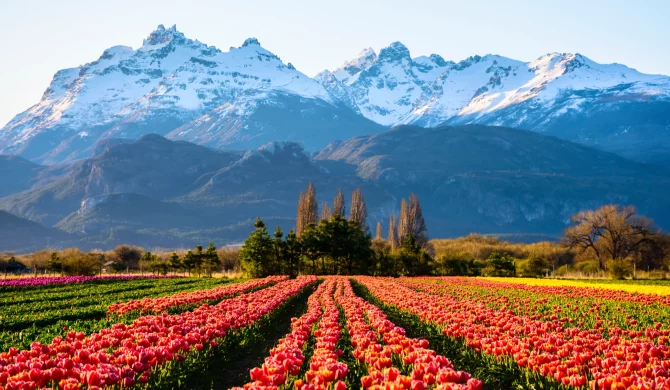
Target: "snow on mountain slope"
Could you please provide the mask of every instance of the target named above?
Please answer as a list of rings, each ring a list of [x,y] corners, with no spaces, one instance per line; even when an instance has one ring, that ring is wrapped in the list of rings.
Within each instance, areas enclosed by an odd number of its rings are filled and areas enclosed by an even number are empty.
[[[428,127],[475,123],[513,127],[537,131],[611,151],[636,160],[670,166],[670,76],[644,74],[620,64],[599,64],[579,54],[550,53],[530,62],[523,62],[496,55],[474,56],[457,63],[444,60],[438,56],[412,58],[406,47],[397,42],[381,50],[379,57],[369,49],[364,50],[359,56],[333,72],[325,71],[315,77],[331,94],[365,117],[384,125],[413,124]]]
[[[454,108],[461,106],[460,112],[441,112],[437,110],[422,110],[421,115],[432,116],[431,122],[435,125],[455,116],[475,115],[480,117],[486,114],[534,99],[537,104],[551,106],[559,99],[572,91],[587,91],[600,90],[604,94],[607,89],[620,86],[620,94],[641,93],[652,96],[659,94],[670,95],[670,78],[663,76],[647,75],[619,64],[604,65],[598,64],[579,54],[567,54],[551,53],[529,63],[524,64],[514,61],[516,64],[506,68],[504,62],[492,72],[492,68],[487,68],[486,73],[494,73],[489,82],[469,100],[458,102]],[[583,99],[573,99],[572,108],[578,108]],[[659,89],[654,87],[658,82],[665,88]],[[447,103],[455,100],[447,98]]]
[[[403,123],[414,123],[426,126],[435,126],[449,120],[459,121],[457,117],[467,117],[464,122],[471,122],[489,113],[524,102],[535,99],[537,104],[551,105],[568,91],[603,90],[619,87],[621,94],[637,93],[652,96],[670,96],[670,78],[666,76],[647,75],[619,64],[601,65],[579,54],[567,54],[551,53],[527,63],[496,55],[474,56],[457,63],[447,61],[436,55],[412,59],[406,47],[398,41],[383,49],[378,57],[371,49],[364,50],[359,56],[333,72],[324,71],[316,77],[333,95],[344,101],[350,101],[355,110],[368,118],[385,125],[393,125]],[[576,107],[580,103],[576,101],[572,104]]]
[[[513,88],[518,88],[530,79],[530,74],[524,70],[524,63],[495,55],[487,55],[483,57],[475,56],[450,66],[434,80],[431,86],[414,104],[413,110],[402,119],[403,123],[422,121],[425,125],[435,126],[454,116],[460,115],[472,102],[482,96],[505,96],[506,90]],[[491,98],[492,102],[500,98]]]
[[[79,157],[78,149],[89,147],[100,138],[119,137],[137,138],[148,131],[166,133],[206,112],[243,96],[248,99],[252,96],[262,99],[270,92],[317,100],[322,104],[335,105],[336,100],[317,82],[298,71],[290,64],[284,64],[277,56],[263,48],[256,39],[250,38],[240,47],[223,52],[216,48],[187,38],[173,26],[167,29],[161,24],[143,43],[139,49],[119,46],[107,49],[98,60],[80,67],[59,71],[39,103],[17,116],[0,131],[0,151],[19,153],[35,159],[46,153],[56,160],[65,158],[72,153]]]
[[[333,72],[325,71],[315,76],[331,93],[367,118],[383,125],[394,125],[401,122],[403,117],[412,111],[414,103],[420,98],[429,84],[445,70],[450,64],[437,55],[412,59],[409,51],[401,42],[396,42],[381,50],[378,56],[370,49],[363,50],[358,57]]]
[[[323,71],[312,79],[264,48],[253,37],[226,52],[187,37],[174,27],[166,28],[161,25],[147,37],[138,50],[123,46],[109,47],[97,61],[74,68],[58,71],[39,102],[14,118],[0,130],[0,154],[16,154],[43,164],[62,162],[90,156],[99,141],[114,138],[137,139],[150,132],[211,146],[255,148],[270,141],[299,141],[309,150],[319,149],[331,141],[380,132],[386,127],[405,124],[433,127],[443,124],[463,124],[474,123],[523,128],[591,145],[642,161],[670,164],[670,77],[644,74],[620,64],[599,64],[579,54],[550,53],[530,62],[523,62],[496,55],[474,56],[459,62],[447,61],[438,55],[413,57],[402,43],[394,42],[377,53],[369,48],[334,71]]]

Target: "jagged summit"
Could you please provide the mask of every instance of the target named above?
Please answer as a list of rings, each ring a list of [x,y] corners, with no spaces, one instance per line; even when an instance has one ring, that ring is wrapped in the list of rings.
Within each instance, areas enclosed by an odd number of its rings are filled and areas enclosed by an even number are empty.
[[[429,127],[445,124],[483,123],[529,129],[596,146],[648,161],[646,156],[666,156],[670,166],[670,137],[666,135],[670,116],[670,77],[644,74],[620,64],[600,64],[578,53],[548,53],[529,63],[497,55],[477,55],[455,62],[434,54],[412,57],[409,49],[400,42],[393,42],[378,52],[368,47],[336,69],[322,72],[311,78],[263,47],[256,38],[248,38],[241,46],[225,51],[188,38],[175,27],[159,25],[136,51],[126,46],[115,46],[105,50],[99,58],[82,66],[58,71],[39,102],[14,118],[0,132],[0,153],[17,154],[43,164],[91,156],[98,141],[111,138],[137,139],[147,133],[156,132],[174,139],[183,139],[216,147],[236,146],[253,149],[271,140],[304,142],[306,149],[321,147],[343,135],[361,135],[399,124],[412,124]]]
[[[208,128],[202,137],[211,141],[220,137],[232,127],[241,126],[249,135],[268,127],[258,122],[250,125],[240,124],[263,107],[269,96],[279,101],[298,98],[305,99],[305,112],[314,112],[312,105],[322,106],[327,110],[341,111],[345,107],[336,107],[336,100],[316,81],[303,74],[291,65],[286,64],[276,55],[261,47],[256,38],[248,38],[241,47],[225,52],[195,40],[189,39],[174,26],[167,28],[160,24],[144,41],[143,46],[135,50],[125,46],[115,46],[106,50],[99,59],[79,67],[58,71],[40,102],[17,116],[6,126],[0,130],[0,152],[17,153],[35,160],[49,163],[88,156],[94,151],[97,141],[108,138],[125,138],[136,139],[149,132],[158,132],[165,135],[199,118],[210,117],[218,112],[234,113],[239,119],[231,122],[231,116],[214,128]],[[192,137],[201,123],[192,123],[189,131],[182,130],[174,137]],[[332,112],[328,117],[351,117],[356,115]]]
[[[254,45],[261,46],[260,42],[255,38],[251,37],[253,38],[247,38],[244,42],[241,47],[245,47],[250,45]]]
[[[387,47],[381,49],[379,56],[379,61],[399,61],[404,59],[411,60],[410,51],[405,45],[398,41],[392,43]]]
[[[181,32],[177,31],[176,24],[171,27],[166,29],[162,23],[155,30],[151,32],[147,38],[143,42],[143,46],[153,46],[157,45],[166,44],[173,41],[176,42],[180,42],[186,40],[185,36]]]

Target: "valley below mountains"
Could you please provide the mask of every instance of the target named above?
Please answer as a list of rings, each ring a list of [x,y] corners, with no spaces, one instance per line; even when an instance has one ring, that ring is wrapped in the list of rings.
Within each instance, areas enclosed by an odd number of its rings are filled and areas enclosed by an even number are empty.
[[[98,145],[88,159],[52,166],[39,166],[18,158],[6,158],[0,166],[5,171],[21,171],[25,182],[15,183],[14,192],[0,199],[0,209],[40,225],[42,229],[24,237],[33,249],[58,244],[59,240],[90,248],[108,248],[124,243],[153,247],[190,247],[201,242],[234,243],[245,239],[255,218],[259,216],[270,226],[280,225],[285,231],[294,227],[298,195],[311,181],[315,185],[319,202],[330,201],[340,187],[347,193],[358,187],[362,190],[368,206],[368,223],[373,227],[378,221],[386,225],[390,214],[397,214],[400,199],[414,192],[420,197],[430,232],[443,237],[477,232],[525,236],[532,232],[530,239],[551,238],[559,235],[575,212],[609,203],[635,204],[641,214],[652,216],[661,227],[670,223],[670,201],[665,195],[670,188],[670,172],[661,167],[630,161],[613,154],[525,130],[477,125],[431,128],[403,125],[382,133],[332,143],[318,152],[308,154],[300,144],[291,142],[271,142],[255,150],[217,150],[183,141],[173,141],[156,134],[145,135],[138,140],[110,140]],[[11,246],[12,242],[2,242],[3,247]]]

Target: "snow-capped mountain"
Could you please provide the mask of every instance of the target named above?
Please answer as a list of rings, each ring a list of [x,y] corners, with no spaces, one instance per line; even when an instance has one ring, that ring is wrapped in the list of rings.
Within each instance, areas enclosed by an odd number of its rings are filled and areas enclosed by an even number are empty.
[[[331,141],[376,133],[394,125],[407,124],[434,127],[439,125],[476,123],[523,128],[594,146],[638,160],[670,165],[670,77],[644,74],[620,64],[601,65],[579,54],[550,53],[530,62],[523,62],[496,55],[474,56],[458,62],[448,61],[436,54],[413,58],[403,43],[395,42],[377,52],[368,48],[336,70],[322,72],[312,79],[266,49],[254,38],[247,39],[241,46],[224,51],[188,38],[174,27],[166,28],[161,25],[146,38],[139,49],[118,46],[105,50],[100,59],[82,66],[57,72],[39,103],[17,116],[0,130],[0,154],[17,154],[42,164],[89,157],[100,140],[115,138],[137,139],[148,133],[158,133],[172,139],[185,140],[214,147],[239,148],[256,148],[270,141],[299,141],[310,151],[322,148]]]
[[[551,53],[530,62],[523,62],[496,55],[474,56],[457,63],[443,60],[439,55],[412,58],[406,47],[397,41],[379,52],[378,56],[370,49],[364,50],[359,56],[333,71],[324,71],[316,77],[334,96],[364,116],[384,125],[415,124],[427,127],[449,124],[481,123],[529,129],[613,151],[635,159],[666,164],[670,163],[670,154],[666,151],[670,144],[670,77],[644,74],[620,64],[601,65],[579,54]]]
[[[367,118],[384,125],[390,126],[398,124],[413,110],[414,105],[430,87],[434,80],[453,64],[434,54],[428,57],[411,58],[409,50],[400,42],[396,42],[381,50],[379,56],[371,49],[365,49],[353,60],[346,62],[344,66],[332,72],[326,71],[319,73],[316,77],[333,95]]]
[[[290,63],[284,64],[279,57],[263,48],[255,38],[247,39],[242,46],[224,52],[212,46],[187,38],[173,26],[167,29],[161,25],[144,40],[142,47],[135,49],[119,46],[106,50],[98,60],[76,68],[58,71],[39,103],[17,116],[0,131],[0,150],[5,153],[12,152],[40,161],[59,161],[88,156],[97,140],[114,137],[137,138],[146,133],[171,134],[172,138],[203,141],[215,145],[246,146],[245,142],[251,139],[264,143],[270,138],[277,140],[301,139],[303,134],[286,134],[289,130],[265,124],[279,121],[271,118],[248,120],[265,104],[279,105],[287,101],[298,102],[298,117],[303,116],[314,125],[319,125],[311,113],[317,110],[319,118],[366,132],[378,126],[356,115],[336,99],[319,83],[295,69]],[[322,146],[331,141],[330,135],[320,140],[318,127],[305,136],[314,140],[316,146]]]

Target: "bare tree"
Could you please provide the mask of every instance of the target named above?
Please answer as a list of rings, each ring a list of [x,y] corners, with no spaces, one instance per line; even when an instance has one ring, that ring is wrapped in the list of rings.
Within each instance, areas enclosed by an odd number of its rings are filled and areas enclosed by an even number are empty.
[[[299,196],[297,213],[296,222],[296,235],[299,237],[305,229],[304,223],[305,219],[304,211],[305,195],[305,191],[301,191]]]
[[[350,212],[350,220],[359,223],[364,231],[368,231],[367,220],[367,212],[366,205],[361,189],[355,189],[352,193],[351,207]]]
[[[645,244],[650,242],[655,238],[652,229],[652,223],[649,219],[636,215],[636,209],[632,206],[606,205],[596,210],[582,211],[572,216],[570,220],[577,225],[567,228],[564,234],[564,243],[570,247],[579,249],[583,252],[592,251],[599,263],[601,269],[606,269],[606,260],[622,260],[630,257]]]
[[[321,220],[330,220],[333,215],[334,215],[334,211],[329,207],[328,202],[323,202],[322,205],[320,217]]]
[[[397,224],[396,215],[391,215],[389,219],[389,226],[387,239],[391,248],[391,250],[396,250],[398,246],[398,231]]]
[[[404,198],[401,200],[400,213],[397,232],[398,240],[398,244],[402,245],[410,234],[410,224],[409,220],[410,220],[409,208],[406,200]]]
[[[309,225],[317,223],[319,214],[318,211],[318,204],[316,198],[316,191],[314,185],[310,182],[306,191],[300,194],[298,205],[298,213],[296,223],[296,235],[300,236]]]
[[[413,238],[418,246],[425,249],[432,250],[428,240],[427,230],[420,203],[418,196],[412,193],[409,197],[409,203],[404,199],[401,200],[399,225],[398,226],[398,245],[402,245],[409,236]]]
[[[428,245],[428,236],[425,221],[422,212],[421,204],[417,195],[411,194],[409,197],[409,222],[410,226],[409,231],[415,240],[418,246],[424,248]]]
[[[382,234],[383,236],[383,230],[381,222],[377,222],[376,228],[376,232],[375,239],[377,240],[381,240],[383,239]]]
[[[32,267],[36,277],[40,269],[46,269],[52,254],[56,249],[43,249],[32,254],[28,256],[24,261],[26,265]]]
[[[340,188],[337,193],[336,197],[334,198],[332,214],[338,216],[343,217],[345,213],[345,201],[342,189]]]

